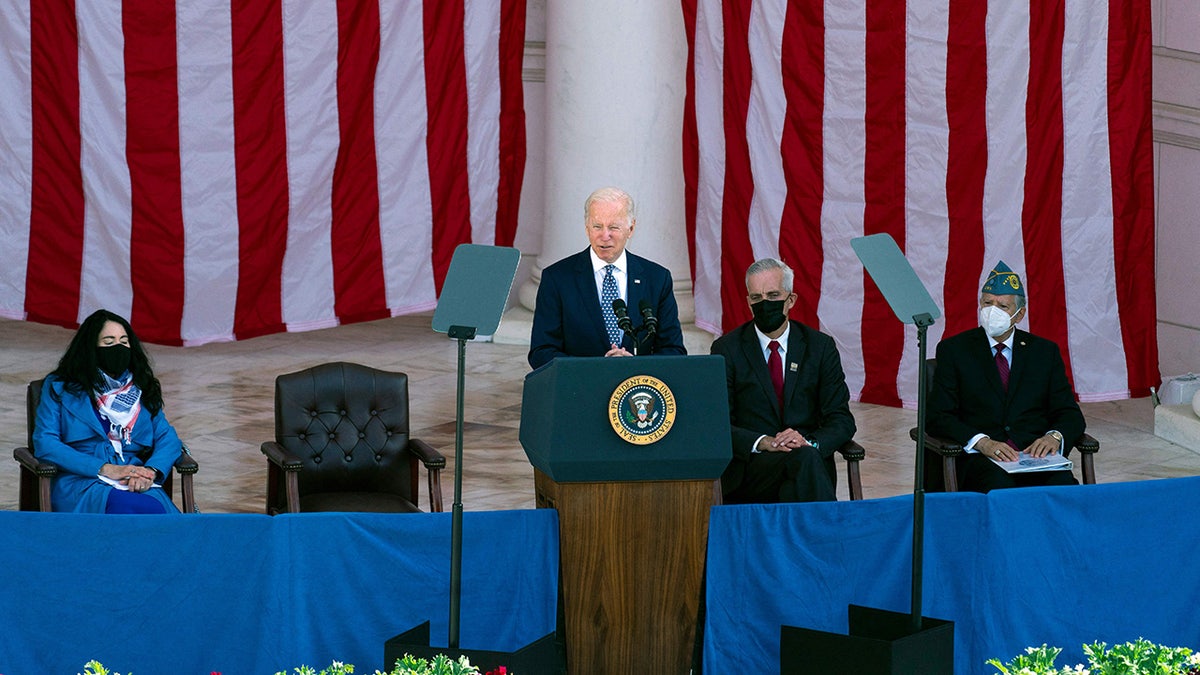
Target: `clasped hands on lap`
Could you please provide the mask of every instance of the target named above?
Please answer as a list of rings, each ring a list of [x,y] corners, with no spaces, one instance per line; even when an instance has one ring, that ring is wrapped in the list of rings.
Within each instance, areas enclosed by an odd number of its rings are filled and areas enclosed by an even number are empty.
[[[782,431],[773,436],[763,436],[758,442],[756,449],[760,452],[789,452],[793,449],[812,445],[798,432],[790,428]]]
[[[975,449],[979,451],[986,456],[1005,462],[1016,461],[1019,457],[1019,451],[1004,442],[985,437],[976,442]],[[1039,458],[1060,453],[1059,440],[1048,434],[1036,439],[1023,451],[1032,457]]]
[[[128,487],[131,492],[145,492],[152,487],[157,476],[155,471],[148,467],[133,465],[122,465],[107,463],[100,468],[100,475],[110,479]]]

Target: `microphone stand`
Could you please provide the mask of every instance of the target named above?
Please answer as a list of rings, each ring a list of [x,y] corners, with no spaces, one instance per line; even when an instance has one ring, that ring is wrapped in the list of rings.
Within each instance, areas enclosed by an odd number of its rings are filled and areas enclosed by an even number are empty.
[[[633,328],[626,304],[622,299],[618,298],[612,301],[612,309],[617,318],[618,326],[623,333],[631,338],[633,345],[633,355],[638,356],[639,340],[636,332]]]
[[[639,346],[640,342],[637,336],[637,332],[631,328],[626,328],[622,326],[623,333],[631,338],[633,345],[633,356],[637,356],[639,353]]]
[[[639,306],[639,310],[643,317],[643,323],[640,329],[646,333],[641,341],[650,341],[650,350],[653,351],[653,346],[652,337],[656,334],[658,322],[657,318],[653,315],[653,310],[650,305],[646,300],[642,300]]]

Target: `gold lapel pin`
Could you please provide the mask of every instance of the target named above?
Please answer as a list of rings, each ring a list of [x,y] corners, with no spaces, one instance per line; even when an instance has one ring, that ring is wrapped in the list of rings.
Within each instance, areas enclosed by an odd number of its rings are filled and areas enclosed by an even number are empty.
[[[789,363],[789,370],[792,372],[796,372],[798,369],[798,364],[794,362],[790,362],[792,363]]]

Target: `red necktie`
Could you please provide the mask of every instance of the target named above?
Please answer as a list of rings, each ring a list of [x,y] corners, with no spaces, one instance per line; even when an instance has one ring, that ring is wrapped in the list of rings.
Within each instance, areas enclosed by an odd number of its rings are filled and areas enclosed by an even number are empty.
[[[779,351],[780,345],[777,341],[773,340],[768,345],[771,352],[767,364],[776,395],[782,409],[783,399],[784,379],[782,361]]]
[[[996,353],[995,358],[996,366],[998,370],[1001,383],[1004,390],[1007,391],[1008,384],[1009,380],[1010,368],[1008,361],[1004,355],[1005,344],[1001,343],[994,346]],[[1009,437],[1005,442],[1015,450],[1020,451],[1019,446]]]
[[[998,370],[1001,383],[1004,390],[1007,391],[1008,384],[1009,380],[1010,368],[1008,361],[1004,355],[1005,344],[1001,343],[996,345],[994,348],[996,352],[995,359],[996,366]]]

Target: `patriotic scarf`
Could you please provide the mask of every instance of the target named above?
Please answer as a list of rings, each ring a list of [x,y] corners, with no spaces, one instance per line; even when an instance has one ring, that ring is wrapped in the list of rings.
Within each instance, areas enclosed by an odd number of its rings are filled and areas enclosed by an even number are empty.
[[[96,408],[102,420],[108,424],[107,435],[119,458],[124,462],[123,446],[131,444],[131,432],[141,411],[140,398],[141,392],[139,387],[133,383],[132,373],[127,371],[121,379],[113,379],[101,370],[106,386],[106,391],[94,391]]]

